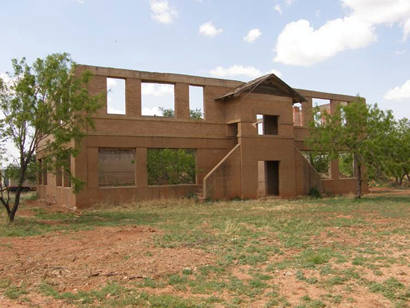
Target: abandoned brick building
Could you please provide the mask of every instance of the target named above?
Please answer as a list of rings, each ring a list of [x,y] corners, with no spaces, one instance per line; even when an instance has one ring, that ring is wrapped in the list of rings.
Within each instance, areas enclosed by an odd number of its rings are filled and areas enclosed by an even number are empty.
[[[313,188],[326,193],[338,194],[355,192],[355,177],[344,177],[339,174],[339,161],[330,161],[328,178],[322,178],[305,157],[303,153],[309,150],[304,142],[308,132],[307,125],[312,117],[312,100],[317,99],[326,100],[331,113],[338,104],[352,102],[357,97],[305,90],[293,89],[272,73],[247,83],[236,81],[175,74],[147,72],[88,66],[79,66],[80,70],[90,70],[94,75],[89,87],[90,94],[108,93],[107,86],[113,80],[123,83],[123,112],[112,112],[107,104],[95,114],[95,129],[89,131],[81,144],[81,153],[70,161],[73,175],[87,183],[79,194],[73,194],[69,178],[60,173],[55,174],[45,171],[40,176],[38,186],[39,197],[48,201],[68,206],[84,207],[101,202],[111,202],[115,203],[163,198],[175,198],[198,194],[210,199],[253,198],[271,195],[288,198],[307,194]],[[142,88],[154,84],[169,85],[173,95],[173,105],[167,117],[162,116],[144,115]],[[168,167],[166,163],[173,164],[172,157],[179,150],[193,165],[194,172],[173,170],[180,181],[171,181],[169,176],[161,179],[152,179],[152,172],[161,178]],[[201,90],[202,115],[192,118],[190,92],[193,88]],[[163,154],[171,158],[169,162],[160,161]],[[156,158],[158,165],[152,165]],[[161,153],[165,148],[169,151]]]

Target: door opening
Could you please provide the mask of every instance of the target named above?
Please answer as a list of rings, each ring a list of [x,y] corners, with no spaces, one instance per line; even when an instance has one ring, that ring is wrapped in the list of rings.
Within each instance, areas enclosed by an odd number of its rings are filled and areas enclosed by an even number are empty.
[[[279,196],[279,161],[258,161],[258,197],[273,196]]]
[[[279,194],[279,161],[265,161],[265,168],[266,188],[266,195],[273,195],[278,196]]]

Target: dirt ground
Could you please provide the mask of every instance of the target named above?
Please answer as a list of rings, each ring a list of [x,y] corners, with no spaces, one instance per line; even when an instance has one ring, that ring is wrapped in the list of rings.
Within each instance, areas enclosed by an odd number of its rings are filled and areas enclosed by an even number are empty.
[[[91,290],[103,286],[110,277],[126,281],[142,279],[147,277],[154,278],[172,273],[180,272],[185,268],[195,269],[196,266],[212,264],[215,260],[213,256],[196,249],[182,248],[153,248],[152,236],[158,231],[149,227],[102,227],[95,230],[78,232],[67,234],[57,232],[40,236],[21,238],[9,238],[1,239],[2,247],[0,254],[0,277],[14,281],[18,285],[23,282],[29,287],[34,287],[45,280],[60,292],[74,292]],[[0,298],[0,308],[8,304]]]
[[[148,277],[154,279],[181,272],[185,269],[196,271],[198,267],[215,264],[217,258],[213,253],[198,249],[186,247],[162,248],[155,244],[155,236],[160,235],[165,231],[147,226],[121,226],[119,227],[99,227],[92,230],[74,232],[56,231],[37,236],[0,238],[0,278],[11,282],[18,287],[24,285],[25,289],[36,290],[44,280],[60,292],[76,292],[98,289],[112,279],[126,283],[141,281]],[[280,294],[288,299],[289,303],[297,303],[301,296],[308,294],[312,299],[328,293],[314,284],[308,285],[295,278],[296,270],[286,269],[275,273],[274,283],[280,286]],[[31,292],[24,296],[30,301],[14,300],[0,294],[0,307],[70,307],[65,301]],[[352,296],[355,302],[350,305],[346,304],[338,307],[391,307],[391,302],[380,294],[367,292],[364,287],[358,287]],[[312,238],[312,241],[325,243],[332,242],[347,242],[352,245],[360,244],[356,238],[348,234],[344,234],[336,228],[330,228]],[[68,209],[54,207],[34,201],[29,201],[19,213],[20,216],[29,217],[35,214],[32,208],[42,208],[51,213],[68,213]],[[401,282],[408,286],[410,283],[407,265],[393,265],[383,269],[383,277],[396,276],[401,278]],[[396,195],[410,195],[410,190],[378,189],[371,191],[373,195],[389,194]],[[250,279],[248,266],[239,266],[231,273],[240,279]],[[172,292],[184,298],[184,292],[176,291],[169,286],[161,290],[152,290],[152,292]],[[398,243],[409,244],[409,240],[398,235],[393,239]],[[266,301],[254,302],[253,307],[264,307]],[[373,221],[375,223],[385,224],[394,223],[394,220]],[[364,275],[370,275],[373,280],[379,279],[369,271]],[[401,254],[407,255],[410,251],[408,246]],[[286,258],[290,251],[280,258]],[[311,275],[307,269],[305,276]],[[348,295],[349,291],[339,291]],[[348,215],[341,217],[349,219]],[[229,297],[226,293],[223,297]],[[332,237],[327,236],[331,233]]]

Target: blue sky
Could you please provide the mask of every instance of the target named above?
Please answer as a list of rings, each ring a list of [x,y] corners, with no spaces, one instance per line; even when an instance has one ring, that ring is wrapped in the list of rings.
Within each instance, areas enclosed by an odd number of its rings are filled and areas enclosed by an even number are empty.
[[[354,95],[359,94],[367,98],[368,103],[377,103],[384,109],[392,109],[397,117],[410,117],[410,0],[402,0],[185,0],[2,0],[0,4],[0,26],[2,30],[0,54],[0,74],[10,70],[10,59],[26,56],[29,61],[56,52],[69,52],[77,63],[142,70],[210,76],[248,81],[268,72],[275,72],[292,87]]]

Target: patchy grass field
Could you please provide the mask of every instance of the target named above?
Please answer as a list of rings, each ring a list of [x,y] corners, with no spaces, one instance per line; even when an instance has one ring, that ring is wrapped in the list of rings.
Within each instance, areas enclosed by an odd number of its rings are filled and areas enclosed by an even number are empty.
[[[347,198],[285,201],[279,200],[196,203],[192,200],[164,201],[132,204],[119,208],[102,207],[98,209],[74,213],[27,200],[20,210],[15,226],[0,225],[0,307],[259,307],[409,307],[410,297],[410,190],[398,193],[377,193],[358,201]]]

